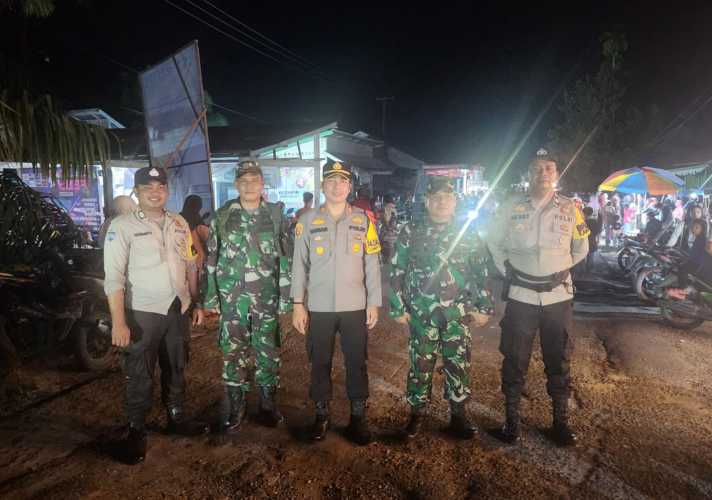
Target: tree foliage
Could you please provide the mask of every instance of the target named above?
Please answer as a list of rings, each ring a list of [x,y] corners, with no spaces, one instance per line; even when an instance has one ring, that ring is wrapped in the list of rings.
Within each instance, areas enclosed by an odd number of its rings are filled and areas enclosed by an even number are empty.
[[[615,33],[604,33],[601,37],[601,63],[596,73],[579,79],[563,93],[563,97],[558,107],[559,121],[548,133],[550,147],[561,156],[563,165],[567,165],[588,138],[588,141],[573,162],[562,181],[567,189],[579,191],[595,191],[598,184],[612,171],[633,166],[637,153],[657,130],[660,113],[656,107],[652,106],[644,111],[624,103],[626,88],[622,74],[624,58],[628,45],[624,35]]]
[[[72,177],[83,177],[92,172],[89,166],[106,162],[109,156],[109,136],[103,128],[79,122],[60,112],[56,108],[50,95],[44,95],[34,99],[26,91],[13,99],[8,90],[0,90],[0,160],[15,162],[28,162],[40,168],[42,173],[56,179],[56,166],[61,165],[62,177],[66,179]]]
[[[53,14],[55,7],[55,0],[0,0],[0,12],[6,11],[19,13],[22,16],[26,18],[46,18]]]

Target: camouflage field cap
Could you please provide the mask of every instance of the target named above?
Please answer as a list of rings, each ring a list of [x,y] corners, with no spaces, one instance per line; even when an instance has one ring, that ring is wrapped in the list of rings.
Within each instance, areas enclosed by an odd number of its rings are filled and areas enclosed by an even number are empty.
[[[235,176],[236,180],[244,175],[249,174],[254,174],[258,175],[263,176],[263,173],[259,164],[256,160],[248,159],[240,161],[236,169]]]
[[[453,193],[455,190],[455,188],[451,178],[442,176],[433,176],[429,178],[427,189],[427,193],[428,195],[440,192]]]

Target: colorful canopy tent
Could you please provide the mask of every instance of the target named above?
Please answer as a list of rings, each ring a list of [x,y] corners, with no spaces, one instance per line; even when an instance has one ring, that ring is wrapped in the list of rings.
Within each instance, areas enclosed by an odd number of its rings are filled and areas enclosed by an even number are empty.
[[[637,193],[655,195],[663,195],[676,193],[684,188],[684,181],[675,175],[665,170],[649,167],[635,167],[614,172],[600,184],[599,191],[616,191],[624,193]]]

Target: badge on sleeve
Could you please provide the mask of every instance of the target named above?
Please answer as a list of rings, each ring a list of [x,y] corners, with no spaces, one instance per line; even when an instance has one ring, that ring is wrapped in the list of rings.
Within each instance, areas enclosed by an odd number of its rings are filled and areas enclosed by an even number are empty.
[[[575,227],[573,233],[573,239],[578,240],[583,239],[589,237],[590,231],[586,224],[585,220],[581,212],[578,207],[575,207]]]
[[[375,227],[375,225],[369,222],[366,237],[366,254],[372,254],[377,253],[381,251],[381,247]]]
[[[192,236],[190,232],[188,232],[185,239],[185,259],[191,261],[197,259],[198,252],[194,246]]]
[[[295,229],[295,234],[298,239],[301,235],[303,231],[303,224],[301,223],[297,223]]]
[[[108,231],[106,237],[106,241],[108,241],[110,242],[114,240],[116,236],[116,235],[115,231]]]

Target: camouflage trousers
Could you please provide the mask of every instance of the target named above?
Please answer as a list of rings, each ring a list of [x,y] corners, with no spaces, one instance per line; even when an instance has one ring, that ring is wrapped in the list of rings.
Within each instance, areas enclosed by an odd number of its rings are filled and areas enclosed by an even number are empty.
[[[470,375],[470,363],[471,337],[468,328],[457,321],[449,321],[444,328],[437,327],[412,314],[410,326],[409,352],[411,365],[407,381],[407,401],[412,406],[420,406],[429,402],[431,396],[433,375],[438,355],[442,356],[445,376],[444,399],[459,403],[464,402],[471,396]]]
[[[256,386],[278,387],[279,379],[280,357],[279,352],[278,309],[277,305],[266,305],[255,300],[254,296],[244,293],[239,295],[232,311],[221,315],[219,346],[223,354],[223,365],[222,378],[225,385],[240,387],[245,391],[249,391],[248,370],[252,351],[255,358],[255,382]]]

